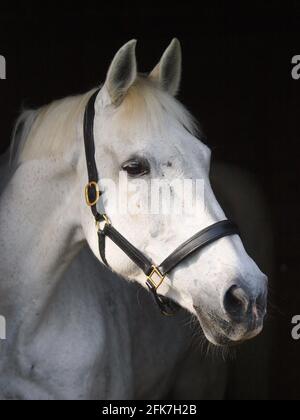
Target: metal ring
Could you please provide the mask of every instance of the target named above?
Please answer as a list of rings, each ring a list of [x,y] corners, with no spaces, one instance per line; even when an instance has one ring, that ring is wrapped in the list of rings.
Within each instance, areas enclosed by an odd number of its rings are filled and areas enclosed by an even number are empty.
[[[153,287],[156,290],[160,287],[165,279],[166,276],[161,274],[161,273],[157,267],[153,265],[152,268],[152,270],[149,276],[147,276],[147,280]],[[155,282],[152,277],[155,275],[156,275],[160,278],[159,279],[158,283]]]
[[[109,218],[106,214],[102,214],[104,215],[100,215],[102,216],[104,220],[101,221],[97,221],[96,219],[96,227],[98,232],[103,232],[106,226],[110,226],[111,224],[111,222]],[[103,228],[101,228],[101,225],[103,222],[104,224]]]

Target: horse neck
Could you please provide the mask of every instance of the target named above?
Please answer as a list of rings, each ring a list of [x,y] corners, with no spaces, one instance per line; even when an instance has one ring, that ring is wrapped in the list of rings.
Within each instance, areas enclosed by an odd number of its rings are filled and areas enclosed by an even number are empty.
[[[22,164],[13,175],[0,198],[0,250],[1,260],[0,283],[0,303],[2,315],[5,307],[8,313],[10,309],[19,307],[26,311],[26,302],[37,307],[43,304],[44,298],[50,294],[56,283],[84,243],[82,230],[80,226],[76,177],[75,172],[60,160],[49,160],[42,161],[31,161]]]

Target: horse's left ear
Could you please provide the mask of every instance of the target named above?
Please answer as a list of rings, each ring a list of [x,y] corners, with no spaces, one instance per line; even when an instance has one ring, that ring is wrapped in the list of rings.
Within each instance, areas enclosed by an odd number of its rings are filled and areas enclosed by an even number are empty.
[[[150,74],[148,77],[158,82],[162,88],[175,97],[179,89],[181,79],[182,67],[182,54],[181,45],[178,39],[174,38],[169,46],[164,53],[159,63]]]

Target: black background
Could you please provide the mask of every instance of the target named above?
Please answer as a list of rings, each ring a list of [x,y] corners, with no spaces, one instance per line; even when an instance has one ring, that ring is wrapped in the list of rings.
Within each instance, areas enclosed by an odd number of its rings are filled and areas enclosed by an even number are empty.
[[[276,252],[276,276],[272,280],[275,334],[273,345],[270,384],[270,398],[278,399],[300,398],[300,367],[300,343],[291,339],[291,318],[300,313],[299,274],[300,205],[298,179],[298,167],[300,132],[300,81],[291,79],[292,57],[300,54],[300,1],[281,2],[277,1],[243,2],[241,6],[232,3],[212,0],[206,3],[200,1],[195,8],[192,2],[180,2],[169,5],[164,1],[157,5],[140,2],[103,4],[80,6],[73,4],[68,7],[51,1],[51,6],[31,6],[27,2],[15,8],[0,5],[0,54],[5,56],[7,61],[7,81],[0,80],[0,153],[8,146],[14,121],[22,107],[38,107],[54,99],[88,90],[103,81],[110,61],[119,47],[131,38],[139,39],[137,50],[140,71],[149,71],[156,63],[173,36],[177,36],[182,42],[184,57],[184,70],[180,98],[201,122],[216,157],[244,168],[256,176],[263,188],[270,207],[270,218],[275,236]]]

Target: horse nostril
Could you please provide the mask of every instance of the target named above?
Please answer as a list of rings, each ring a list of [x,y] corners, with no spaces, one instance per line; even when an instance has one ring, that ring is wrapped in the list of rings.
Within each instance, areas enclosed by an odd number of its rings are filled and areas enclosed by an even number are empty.
[[[247,313],[249,308],[250,300],[248,295],[244,289],[235,285],[232,285],[225,294],[224,299],[223,305],[226,312],[232,320],[240,320],[244,318]]]
[[[261,293],[256,300],[256,304],[258,315],[259,317],[263,317],[266,315],[267,309],[267,293]]]

